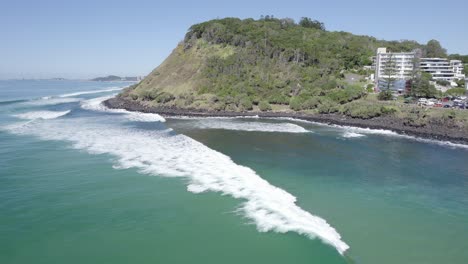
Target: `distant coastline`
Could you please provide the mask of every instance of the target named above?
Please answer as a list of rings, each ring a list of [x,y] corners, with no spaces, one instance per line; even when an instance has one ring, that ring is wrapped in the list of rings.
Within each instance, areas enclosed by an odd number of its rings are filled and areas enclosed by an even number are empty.
[[[394,116],[383,116],[367,119],[353,118],[339,114],[306,114],[298,112],[287,112],[269,111],[265,112],[251,111],[240,112],[224,111],[215,111],[195,109],[183,109],[175,107],[152,107],[140,104],[136,101],[130,100],[118,96],[102,102],[106,107],[114,109],[122,109],[147,113],[155,113],[164,116],[216,117],[256,116],[263,118],[291,118],[327,124],[345,126],[350,126],[362,128],[390,130],[399,134],[441,141],[448,141],[453,143],[468,144],[468,132],[456,127],[450,127],[442,122],[438,123],[434,123],[421,127],[410,126],[405,124],[404,120]]]
[[[135,82],[139,81],[144,77],[140,76],[124,77],[122,77],[114,75],[108,75],[110,76],[100,77],[94,78],[89,81],[93,81],[105,82],[118,81],[126,81]]]

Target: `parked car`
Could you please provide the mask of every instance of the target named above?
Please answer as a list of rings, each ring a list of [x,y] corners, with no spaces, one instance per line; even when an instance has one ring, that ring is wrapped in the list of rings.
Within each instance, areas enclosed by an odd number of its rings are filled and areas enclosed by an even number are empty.
[[[428,101],[424,104],[427,106],[434,106],[435,104],[435,103],[431,101]]]
[[[452,106],[448,104],[447,104],[442,107],[444,108],[450,108]]]

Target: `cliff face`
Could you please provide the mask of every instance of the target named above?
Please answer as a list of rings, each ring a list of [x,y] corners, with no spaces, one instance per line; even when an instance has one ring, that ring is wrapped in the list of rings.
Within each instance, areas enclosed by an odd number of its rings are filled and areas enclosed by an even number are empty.
[[[120,96],[150,106],[173,106],[182,108],[235,111],[254,110],[260,104],[263,108],[303,110],[314,109],[322,105],[345,104],[361,97],[364,93],[363,85],[351,85],[346,82],[343,75],[344,70],[358,69],[371,63],[370,59],[378,45],[401,50],[410,50],[423,47],[415,42],[387,42],[364,36],[358,36],[344,32],[326,32],[322,25],[311,24],[299,25],[288,19],[274,19],[262,20],[226,18],[206,22],[192,26],[186,35],[184,41],[177,46],[168,58],[141,82]]]

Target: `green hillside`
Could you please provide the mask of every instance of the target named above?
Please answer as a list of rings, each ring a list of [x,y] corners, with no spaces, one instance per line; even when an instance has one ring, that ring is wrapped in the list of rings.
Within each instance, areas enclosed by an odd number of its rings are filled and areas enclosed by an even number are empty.
[[[303,18],[299,24],[290,19],[267,18],[258,20],[230,18],[218,19],[194,25],[188,31],[183,41],[174,50],[167,59],[142,81],[124,92],[121,96],[151,106],[172,106],[180,108],[235,111],[258,110],[299,110],[318,109],[322,112],[333,112],[334,108],[360,98],[366,94],[365,84],[350,84],[345,77],[346,72],[361,70],[363,65],[371,65],[371,59],[377,47],[383,46],[396,51],[410,51],[416,48],[424,49],[426,47],[413,41],[384,41],[368,36],[360,36],[345,32],[327,32],[321,22]]]

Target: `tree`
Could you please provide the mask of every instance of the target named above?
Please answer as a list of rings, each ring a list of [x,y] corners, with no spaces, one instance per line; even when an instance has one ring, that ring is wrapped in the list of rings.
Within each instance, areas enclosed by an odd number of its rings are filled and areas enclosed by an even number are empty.
[[[446,80],[436,80],[436,82],[438,85],[445,86],[449,86],[450,84],[450,82]]]
[[[415,88],[416,90],[416,80],[420,77],[421,73],[420,66],[420,57],[422,52],[419,48],[418,50],[418,54],[413,58],[412,63],[413,65],[413,69],[411,73],[410,88],[409,94],[412,94],[412,92]]]
[[[430,73],[420,72],[417,76],[413,81],[413,87],[411,91],[411,95],[417,97],[434,97],[436,96],[438,92],[434,85],[431,84],[430,81],[432,77]]]
[[[393,85],[396,80],[396,75],[397,71],[395,61],[393,57],[393,54],[390,53],[385,63],[382,76],[383,76],[384,85],[386,85],[384,87],[379,94],[378,97],[379,100],[391,100],[392,98],[391,86]],[[380,89],[380,84],[379,87]]]
[[[445,93],[445,95],[454,96],[458,96],[467,94],[466,93],[466,92],[465,88],[450,88],[452,89],[448,89]]]
[[[465,86],[465,79],[459,79],[455,80],[455,81],[457,85],[457,87],[464,88]]]
[[[267,101],[260,101],[259,103],[259,107],[260,111],[268,111],[272,109],[270,105]]]
[[[460,60],[463,62],[461,63],[467,64],[468,62],[468,55],[452,54],[451,54],[447,57],[451,60]]]
[[[291,27],[296,25],[294,20],[290,18],[282,18],[284,19],[280,19],[280,23],[283,29],[284,28]]]
[[[299,25],[303,27],[310,28],[315,28],[321,30],[325,30],[325,28],[324,23],[321,22],[317,20],[313,20],[310,18],[306,17],[302,17],[299,22]]]
[[[447,57],[447,53],[446,49],[443,48],[439,42],[439,41],[432,39],[426,44],[426,55],[424,56],[429,57],[442,58]]]

